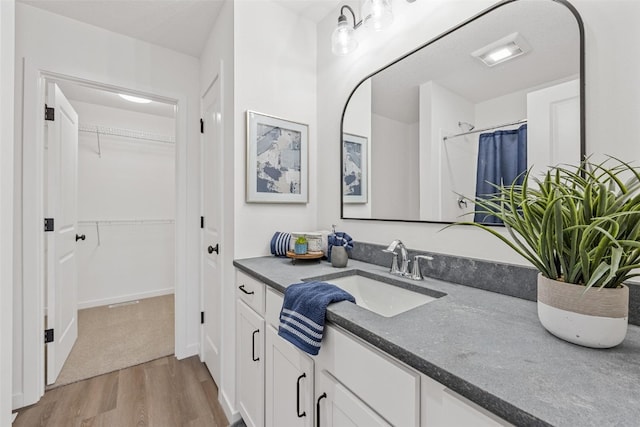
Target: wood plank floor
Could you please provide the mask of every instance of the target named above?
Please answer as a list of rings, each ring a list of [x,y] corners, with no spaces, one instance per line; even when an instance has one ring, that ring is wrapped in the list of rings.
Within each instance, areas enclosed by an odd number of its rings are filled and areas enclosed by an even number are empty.
[[[229,424],[218,402],[217,388],[206,367],[196,356],[179,361],[173,355],[160,359],[64,386],[48,391],[37,404],[21,409],[13,427],[57,427],[88,426],[115,427],[143,426],[160,427],[188,426],[225,427]]]

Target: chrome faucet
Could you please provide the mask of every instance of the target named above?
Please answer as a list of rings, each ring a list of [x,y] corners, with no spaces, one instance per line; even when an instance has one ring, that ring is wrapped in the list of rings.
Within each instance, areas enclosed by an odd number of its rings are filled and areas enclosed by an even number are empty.
[[[393,254],[392,267],[391,265],[390,273],[402,276],[409,276],[409,258],[408,253],[405,246],[399,239],[396,239],[385,249],[382,251],[384,252]],[[398,254],[395,252],[398,247],[400,249],[401,263],[400,267],[398,269],[398,262],[397,258]]]
[[[412,272],[410,276],[409,277],[414,280],[421,280],[423,279],[420,268],[419,261],[421,259],[429,260],[433,260],[433,257],[425,255],[415,255],[414,258],[412,268]]]

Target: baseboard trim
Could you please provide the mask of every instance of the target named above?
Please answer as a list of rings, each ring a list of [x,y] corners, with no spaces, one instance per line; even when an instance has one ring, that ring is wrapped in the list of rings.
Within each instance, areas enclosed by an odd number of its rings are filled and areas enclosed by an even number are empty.
[[[234,410],[232,405],[223,389],[219,389],[218,398],[219,403],[220,403],[223,410],[227,419],[231,425],[235,425],[241,418],[240,413]]]
[[[12,414],[12,423],[14,422],[18,415],[18,413],[16,412]]]
[[[174,293],[174,288],[167,288],[163,289],[126,295],[94,300],[84,301],[78,303],[78,309],[83,309],[107,305],[120,303],[130,301],[138,299],[142,299],[166,295]]]
[[[176,347],[175,355],[178,360],[180,360],[193,356],[199,356],[200,348],[199,344],[197,343],[192,343],[194,344],[187,345],[185,349],[184,350],[178,349]]]
[[[24,394],[22,393],[17,393],[12,395],[12,410],[16,410],[21,408],[25,406],[24,403]]]

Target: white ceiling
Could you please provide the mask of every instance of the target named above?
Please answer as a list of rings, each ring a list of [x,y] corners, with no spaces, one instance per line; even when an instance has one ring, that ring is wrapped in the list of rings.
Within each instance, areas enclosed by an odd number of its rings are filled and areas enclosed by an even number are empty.
[[[23,3],[118,33],[197,57],[201,54],[212,28],[225,0],[16,0]],[[336,7],[340,0],[275,0],[295,13],[317,23]]]

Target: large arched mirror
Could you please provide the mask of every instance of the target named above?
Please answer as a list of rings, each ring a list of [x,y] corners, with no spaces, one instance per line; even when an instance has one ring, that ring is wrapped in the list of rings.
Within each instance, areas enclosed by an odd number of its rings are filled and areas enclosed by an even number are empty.
[[[460,193],[473,199],[476,194],[486,194],[486,186],[493,182],[511,183],[518,174],[527,169],[540,172],[555,164],[578,164],[584,155],[584,54],[582,22],[575,9],[565,1],[547,0],[511,0],[496,5],[366,78],[353,90],[344,109],[342,121],[342,218],[432,222],[450,222],[472,218],[474,205],[459,198]]]

